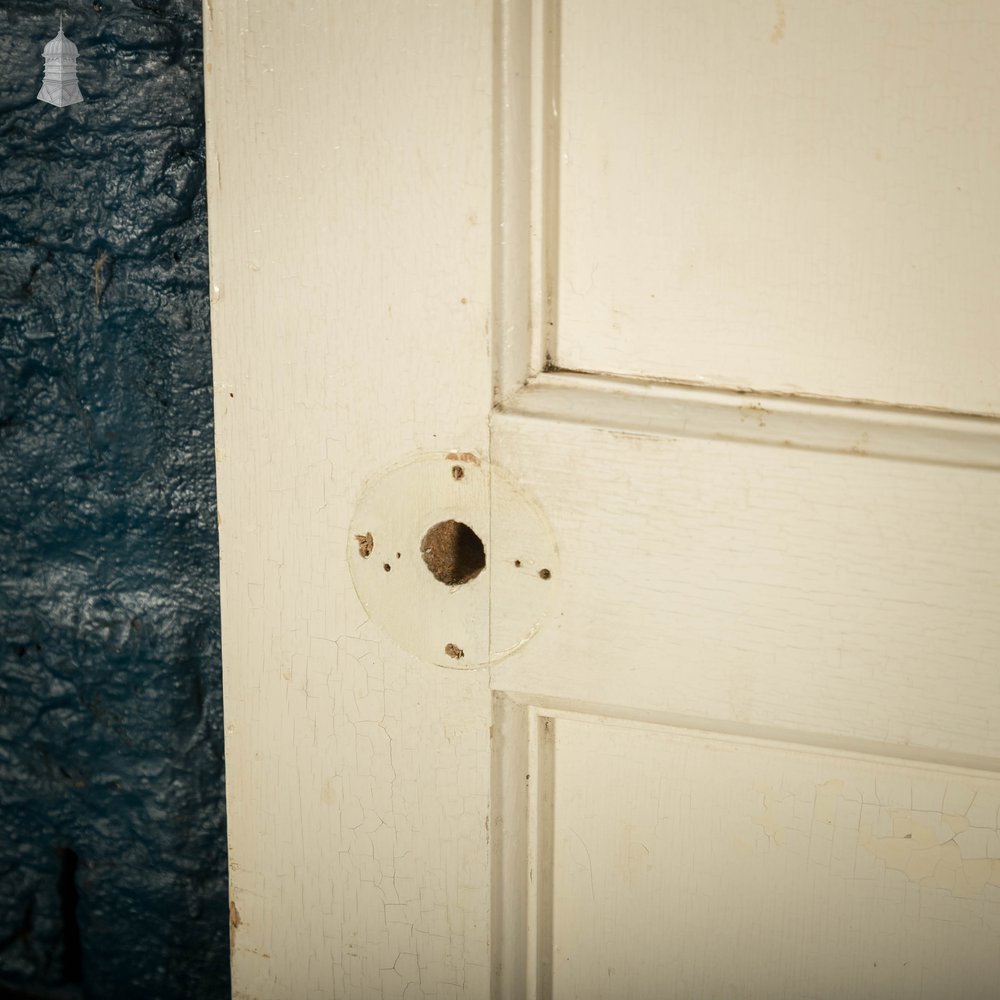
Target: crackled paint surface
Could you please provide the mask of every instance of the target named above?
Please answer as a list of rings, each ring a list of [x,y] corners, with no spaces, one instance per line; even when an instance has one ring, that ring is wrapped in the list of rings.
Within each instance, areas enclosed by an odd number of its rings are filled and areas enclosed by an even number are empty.
[[[963,272],[941,297],[905,253],[940,251],[935,212],[959,202],[957,191],[930,202],[889,186],[901,223],[843,257],[835,309],[801,274],[836,245],[793,236],[819,210],[821,233],[878,218],[852,185],[820,203],[810,193],[847,175],[841,142],[875,167],[852,115],[773,118],[789,107],[784,73],[830,73],[816,95],[852,98],[880,129],[893,105],[871,104],[864,73],[909,58],[909,46],[881,51],[914,3],[781,13],[767,0],[720,21],[705,4],[638,3],[621,19],[599,3],[461,2],[381,8],[357,0],[326,7],[213,0],[206,7],[213,320],[220,495],[235,995],[251,1000],[293,997],[548,996],[680,998],[828,996],[873,1000],[993,999],[1000,976],[998,887],[981,876],[990,852],[946,817],[985,829],[971,809],[923,804],[922,790],[955,778],[986,795],[998,754],[996,430],[970,417],[704,391],[671,379],[991,410],[976,336],[958,346],[935,339],[960,310],[988,333],[996,285]],[[558,586],[558,603],[529,641],[485,671],[444,670],[382,623],[410,594],[379,607],[359,602],[344,558],[372,559],[383,529],[352,521],[367,482],[411,455],[476,454],[542,504],[560,559],[532,584]],[[768,204],[743,196],[717,214],[741,176],[712,141],[693,162],[676,128],[648,128],[646,97],[702,130],[696,109],[718,104],[722,120],[750,94],[740,128],[768,137],[747,147],[764,173],[837,130],[837,151],[785,183],[764,176],[778,227],[732,282],[716,269],[663,263],[664,239],[687,238],[658,200],[680,190],[649,164],[669,160],[709,217],[690,232],[755,235],[733,221]],[[631,288],[651,277],[682,276],[708,303],[668,326],[707,361],[685,372],[631,348],[644,338],[662,348],[666,297],[641,289],[642,309],[591,297]],[[951,20],[954,35],[932,30],[923,83],[965,81],[969,109],[996,89],[991,60],[958,57],[957,38],[986,53],[988,33]],[[955,133],[949,110],[915,86],[902,94],[926,137],[945,116],[960,156],[991,206],[996,188],[979,148],[990,131]],[[895,275],[890,322],[851,344],[835,316],[866,311],[883,285],[850,277],[860,261],[865,274]],[[461,619],[489,651],[506,623],[500,586]],[[504,510],[494,496],[477,525],[489,562]],[[824,27],[840,16],[851,29],[866,72]],[[402,629],[428,632],[436,612],[417,596]],[[743,69],[762,69],[776,102],[753,102]],[[612,261],[595,232],[632,214]],[[416,487],[389,521],[420,520],[427,495]],[[742,357],[768,378],[750,382],[714,363]],[[671,64],[640,26],[657,28],[681,59]],[[397,578],[395,541],[370,581]],[[648,88],[648,80],[684,65],[677,88]],[[443,635],[432,647],[451,661],[465,642]],[[638,140],[656,143],[655,156],[619,156]],[[951,178],[930,156],[920,183]],[[752,278],[779,259],[779,288]],[[303,77],[303,38],[323,53]],[[943,325],[912,304],[931,292]],[[960,219],[983,240],[975,212]],[[643,59],[614,58],[637,43]]]
[[[1000,973],[1000,871],[997,831],[1000,779],[920,765],[680,732],[664,727],[558,714],[552,719],[550,761],[539,776],[540,821],[552,846],[541,876],[551,864],[551,928],[541,923],[540,941],[551,935],[553,995],[663,997],[666,983],[677,997],[787,996],[938,997],[953,989],[962,996],[989,998]]]
[[[365,484],[410,455],[476,454],[488,462],[490,246],[489,140],[491,27],[488,3],[386,9],[357,1],[319,9],[213,0],[205,16],[213,304],[230,843],[234,996],[256,1000],[328,1000],[332,997],[485,997],[489,981],[488,807],[490,766],[488,672],[446,669],[404,651],[366,612],[355,591],[345,553],[357,534],[373,533],[372,559],[381,551],[378,530],[351,526]],[[302,63],[304,38],[320,46],[322,58]],[[406,557],[419,560],[420,538],[434,519],[411,538]],[[429,585],[448,590],[417,562]],[[469,624],[487,636],[484,614]]]
[[[961,899],[980,898],[988,885],[1000,890],[1000,787],[995,780],[985,780],[977,787],[968,781],[945,776],[910,780],[902,773],[881,776],[864,784],[851,784],[834,777],[810,789],[780,790],[760,785],[764,810],[752,818],[777,847],[787,847],[818,826],[834,829],[834,847],[829,859],[831,869],[858,877],[865,873],[897,872],[921,887],[944,890]]]

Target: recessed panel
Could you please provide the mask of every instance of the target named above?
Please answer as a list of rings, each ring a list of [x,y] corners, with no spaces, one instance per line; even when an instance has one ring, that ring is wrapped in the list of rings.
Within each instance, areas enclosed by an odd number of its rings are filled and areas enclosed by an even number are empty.
[[[558,106],[558,328],[552,356],[560,368],[658,377],[767,391],[796,392],[995,414],[1000,411],[1000,75],[1000,9],[993,0],[942,3],[923,0],[824,3],[787,0],[630,0],[626,3],[566,0],[561,6]]]
[[[552,997],[561,998],[745,998],[993,998],[1000,978],[1000,839],[997,835],[1000,782],[988,774],[758,742],[704,737],[655,726],[558,717],[549,724],[551,812],[542,809],[539,842],[551,844]]]
[[[861,431],[845,455],[671,436],[641,429],[602,429],[503,414],[494,419],[492,460],[506,467],[543,505],[559,548],[562,588],[548,626],[519,652],[492,670],[494,688],[653,711],[677,716],[1000,759],[1000,616],[1000,476],[991,471],[867,457],[869,434]],[[733,422],[765,432],[776,428],[766,406],[746,406]],[[1000,453],[987,439],[981,453],[984,460]],[[650,421],[657,419],[658,405],[649,400]],[[599,400],[583,399],[600,416]]]

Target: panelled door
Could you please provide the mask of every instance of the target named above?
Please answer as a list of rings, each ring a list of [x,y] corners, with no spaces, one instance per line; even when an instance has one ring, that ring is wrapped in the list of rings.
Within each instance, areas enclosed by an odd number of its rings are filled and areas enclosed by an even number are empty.
[[[208,163],[222,579],[234,997],[261,1000],[328,998],[994,998],[1000,981],[1000,354],[1000,11],[991,0],[479,0],[205,1]]]

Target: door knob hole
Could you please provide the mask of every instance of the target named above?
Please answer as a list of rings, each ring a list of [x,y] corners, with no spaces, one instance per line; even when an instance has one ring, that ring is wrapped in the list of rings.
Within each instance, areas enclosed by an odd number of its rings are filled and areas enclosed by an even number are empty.
[[[425,534],[421,543],[421,553],[425,563],[435,579],[449,586],[455,586],[466,583],[477,577],[486,565],[485,550],[481,538],[465,523],[452,519],[434,524]]]

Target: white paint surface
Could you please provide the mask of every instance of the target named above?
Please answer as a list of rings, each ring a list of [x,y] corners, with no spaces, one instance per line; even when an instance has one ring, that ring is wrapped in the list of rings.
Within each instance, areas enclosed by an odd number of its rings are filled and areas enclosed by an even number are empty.
[[[401,647],[424,661],[448,668],[474,668],[497,662],[529,640],[541,626],[558,593],[561,573],[553,537],[541,509],[499,470],[469,452],[422,455],[372,478],[359,500],[347,541],[347,558],[358,594],[372,619]],[[429,529],[446,520],[461,523],[475,533],[484,547],[485,566],[475,578],[453,586],[443,583],[429,572],[420,548]]]
[[[862,996],[871,999],[925,997],[993,998],[1000,975],[1000,847],[995,835],[1000,786],[997,776],[902,765],[883,759],[803,752],[801,747],[706,737],[665,728],[557,715],[551,721],[551,771],[538,779],[552,783],[553,997],[692,999],[731,996],[745,998]],[[945,813],[946,800],[958,813]]]
[[[366,614],[355,593],[344,553],[358,496],[365,481],[411,454],[459,449],[488,456],[491,161],[490,20],[488,5],[331,4],[213,0],[205,9],[214,357],[222,581],[223,650],[231,883],[234,910],[233,993],[244,1000],[329,1000],[333,997],[484,997],[489,981],[488,811],[490,762],[488,674],[444,669],[404,653]]]
[[[942,3],[931,0],[631,0],[627,4],[568,0],[562,4],[558,127],[559,211],[558,325],[551,351],[559,367],[767,390],[790,391],[1000,414],[1000,171],[1000,88],[995,57],[1000,48],[1000,10],[994,0]]]
[[[1000,436],[996,420],[911,410],[913,404],[987,412],[996,404],[995,259],[996,18],[980,3],[627,3],[449,0],[437,5],[212,1],[205,7],[209,177],[233,946],[234,997],[246,999],[599,997],[988,997],[997,979],[1000,730]],[[443,513],[485,527],[489,573],[442,618],[431,599],[438,582],[415,573],[385,604],[359,601],[349,568],[369,485],[416,455],[441,464],[450,452],[482,461],[472,498],[414,487],[394,495],[379,529],[414,540]],[[608,343],[608,306],[631,302],[656,268],[663,233],[699,261],[699,280],[666,300],[708,329],[633,307]],[[407,636],[444,624],[466,626],[489,670],[445,670]],[[560,560],[546,584],[511,570],[523,542],[544,542]],[[786,153],[823,149],[828,199],[803,211],[811,178]],[[553,346],[557,361],[618,372],[615,378],[540,370]],[[734,143],[759,157],[719,192]],[[663,384],[702,378],[756,389],[748,395]],[[957,156],[967,169],[969,192],[939,191]],[[827,395],[873,397],[885,406],[834,404]],[[880,167],[865,160],[874,139],[886,142]],[[664,211],[695,220],[688,228],[664,224]],[[595,245],[614,260],[594,271]],[[792,387],[817,398],[773,398]],[[666,128],[667,110],[691,128]]]

